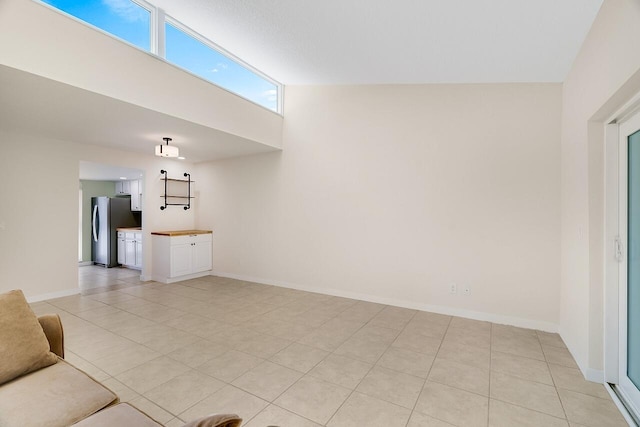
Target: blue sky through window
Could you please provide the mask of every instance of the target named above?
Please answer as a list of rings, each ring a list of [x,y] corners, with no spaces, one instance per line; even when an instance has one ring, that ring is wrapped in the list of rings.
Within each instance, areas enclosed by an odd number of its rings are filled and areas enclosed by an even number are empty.
[[[277,112],[277,86],[261,77],[203,43],[171,25],[167,23],[165,27],[166,47],[166,60],[233,92],[268,108]]]
[[[143,49],[149,51],[151,47],[150,38],[150,12],[129,0],[43,0],[43,2],[51,5],[67,13],[106,31]]]
[[[177,28],[167,23],[165,27],[166,35],[166,60],[245,98],[274,111],[278,111],[278,87],[274,84]],[[151,31],[150,27],[151,15],[148,10],[129,0],[41,0],[48,4],[97,27],[147,51],[151,51]]]

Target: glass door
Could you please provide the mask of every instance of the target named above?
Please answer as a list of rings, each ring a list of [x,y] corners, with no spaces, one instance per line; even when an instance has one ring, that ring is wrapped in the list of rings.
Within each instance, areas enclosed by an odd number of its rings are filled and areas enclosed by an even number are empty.
[[[640,113],[638,113],[620,125],[620,143],[619,147],[620,171],[620,211],[620,233],[622,244],[626,243],[627,255],[620,264],[619,279],[619,389],[626,404],[637,418],[640,413]]]

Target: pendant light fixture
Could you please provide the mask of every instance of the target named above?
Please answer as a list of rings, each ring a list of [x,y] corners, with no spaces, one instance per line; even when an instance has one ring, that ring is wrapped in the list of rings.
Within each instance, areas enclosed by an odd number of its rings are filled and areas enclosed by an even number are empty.
[[[173,146],[169,146],[169,142],[173,139],[169,137],[165,137],[161,139],[163,139],[166,143],[165,145],[159,145],[155,146],[155,155],[162,157],[179,157],[179,151],[177,147]]]

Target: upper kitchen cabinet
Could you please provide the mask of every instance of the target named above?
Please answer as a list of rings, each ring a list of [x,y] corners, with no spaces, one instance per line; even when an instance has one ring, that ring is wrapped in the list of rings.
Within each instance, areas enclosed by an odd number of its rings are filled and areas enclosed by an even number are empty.
[[[131,195],[131,211],[142,211],[142,182],[139,180],[124,180],[120,181],[115,181],[115,189],[116,196],[127,195]]]
[[[129,181],[130,185],[131,205],[131,211],[142,211],[142,182],[139,180],[133,180]]]
[[[122,180],[124,181],[116,181],[115,186],[115,191],[116,195],[128,195],[132,194],[131,191],[131,181],[126,181]]]

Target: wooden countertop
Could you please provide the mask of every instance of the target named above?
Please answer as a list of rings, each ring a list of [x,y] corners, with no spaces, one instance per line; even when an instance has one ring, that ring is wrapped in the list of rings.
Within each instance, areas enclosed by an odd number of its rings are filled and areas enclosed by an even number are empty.
[[[179,236],[199,234],[212,234],[212,230],[174,230],[172,231],[156,231],[151,233],[152,235],[169,236]]]
[[[118,231],[129,232],[134,232],[141,231],[141,227],[119,227],[115,229]]]

